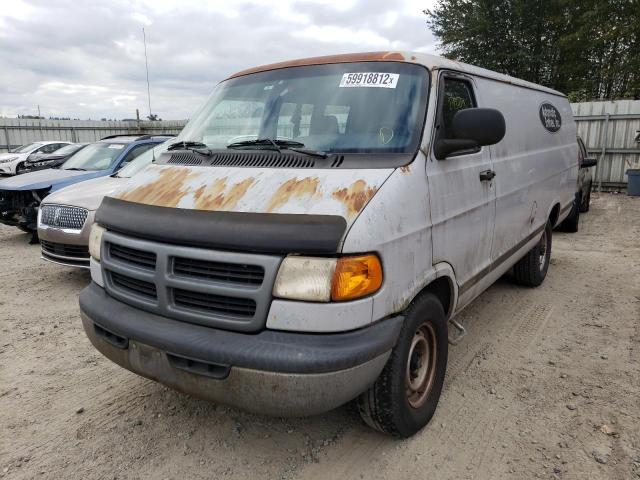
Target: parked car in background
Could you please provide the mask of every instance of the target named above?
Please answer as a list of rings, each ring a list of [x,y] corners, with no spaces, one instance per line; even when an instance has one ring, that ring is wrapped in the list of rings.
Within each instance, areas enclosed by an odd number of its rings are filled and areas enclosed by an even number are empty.
[[[579,161],[578,190],[580,197],[580,212],[585,213],[589,211],[590,203],[590,199],[593,183],[592,167],[597,165],[597,158],[588,157],[588,153],[585,145],[581,137],[577,137],[579,149]]]
[[[86,143],[77,143],[64,146],[52,153],[32,155],[25,161],[24,167],[25,173],[50,168],[54,168],[60,166],[74,154],[89,144]]]
[[[25,231],[37,232],[37,213],[40,203],[47,195],[72,184],[98,177],[104,177],[112,174],[141,154],[154,146],[167,140],[170,136],[130,135],[109,136],[87,146],[72,156],[60,167],[27,173],[11,178],[0,180],[0,223],[15,226]]]
[[[184,392],[251,411],[278,416],[303,416],[325,412],[357,398],[358,409],[367,425],[384,432],[407,438],[426,425],[436,410],[445,377],[449,335],[455,343],[465,331],[454,316],[510,269],[518,283],[533,288],[544,282],[550,263],[553,227],[566,218],[575,198],[578,164],[575,124],[568,98],[557,91],[480,68],[426,54],[407,52],[373,52],[295,60],[246,70],[223,80],[167,149],[114,195],[105,197],[96,214],[89,241],[91,283],[79,296],[83,327],[94,347],[120,366]]]
[[[68,266],[89,268],[89,259],[88,246],[90,230],[94,220],[95,211],[100,205],[104,197],[113,194],[131,177],[151,163],[162,148],[159,146],[144,152],[120,170],[111,175],[84,181],[61,189],[45,197],[40,207],[38,215],[38,234],[41,245],[41,255],[44,260]]]
[[[570,212],[566,219],[558,226],[558,230],[573,233],[577,232],[579,228],[580,214],[587,212],[589,208],[592,185],[592,177],[591,168],[597,164],[597,160],[593,158],[587,158],[587,150],[581,137],[577,136],[578,154],[578,163],[579,167],[576,187],[575,198]]]
[[[61,141],[42,141],[23,145],[12,150],[12,152],[0,154],[0,174],[5,175],[12,175],[25,173],[25,163],[28,159],[36,156],[40,154],[49,154],[54,152],[63,147],[71,144],[71,142]]]

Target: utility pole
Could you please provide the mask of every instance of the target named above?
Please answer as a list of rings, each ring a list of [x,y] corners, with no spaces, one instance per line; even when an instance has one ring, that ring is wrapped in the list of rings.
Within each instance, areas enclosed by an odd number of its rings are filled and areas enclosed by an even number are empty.
[[[144,27],[142,27],[143,38],[145,58],[146,75],[147,87],[148,99],[149,117],[152,118],[151,104],[150,95],[149,74],[148,67],[147,51],[146,44],[146,36]]]
[[[38,117],[40,118],[41,116],[40,107],[38,103],[37,107],[38,111]]]

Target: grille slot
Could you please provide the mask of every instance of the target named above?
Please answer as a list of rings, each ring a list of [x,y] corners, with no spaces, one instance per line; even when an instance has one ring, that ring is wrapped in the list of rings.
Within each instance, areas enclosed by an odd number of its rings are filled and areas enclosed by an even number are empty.
[[[256,304],[254,300],[243,298],[238,298],[184,290],[180,289],[173,289],[174,304],[178,307],[199,311],[203,313],[229,315],[250,318],[255,314]]]
[[[190,258],[173,257],[173,271],[175,275],[200,278],[217,281],[249,285],[261,285],[264,278],[264,268],[258,265],[236,264],[203,260]]]
[[[147,298],[156,300],[157,296],[156,286],[152,283],[122,275],[112,271],[109,273],[112,281],[115,287],[121,290]]]
[[[300,168],[313,168],[315,164],[314,160],[308,157],[292,154],[283,153],[283,154],[262,153],[250,154],[240,152],[232,153],[234,152],[218,154],[211,161],[212,166],[254,167]]]
[[[127,263],[136,265],[136,266],[148,269],[155,269],[156,261],[156,253],[145,251],[111,243],[109,245],[109,252],[112,258]]]
[[[41,207],[41,224],[52,227],[61,228],[80,230],[83,226],[87,217],[88,212],[85,209],[78,207],[58,205],[45,205]]]
[[[172,154],[168,162],[168,163],[172,164],[187,165],[191,166],[194,165],[201,165],[203,162],[202,158],[201,158],[195,154],[191,153],[181,153],[177,154]]]
[[[46,253],[54,256],[71,257],[82,259],[88,259],[89,257],[88,246],[63,244],[41,240],[41,244],[42,250]]]

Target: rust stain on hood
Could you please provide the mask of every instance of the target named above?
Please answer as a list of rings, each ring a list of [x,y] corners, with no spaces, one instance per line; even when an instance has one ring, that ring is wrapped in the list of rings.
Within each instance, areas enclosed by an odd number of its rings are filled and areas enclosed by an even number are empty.
[[[347,209],[348,217],[354,217],[360,212],[371,198],[375,195],[377,188],[375,187],[368,187],[366,182],[363,180],[357,180],[348,187],[336,190],[332,193],[332,197],[342,203]]]
[[[175,207],[185,195],[189,193],[189,188],[185,186],[186,182],[195,175],[189,170],[180,167],[164,168],[156,179],[146,184],[129,191],[126,191],[115,197],[122,200],[153,205],[169,207]]]
[[[266,212],[272,212],[288,202],[291,198],[300,198],[304,196],[313,196],[318,194],[318,189],[320,182],[318,177],[307,177],[302,179],[292,178],[282,184],[276,191],[271,198],[266,208]]]
[[[248,178],[235,184],[226,190],[227,177],[216,179],[211,185],[199,187],[194,193],[194,208],[204,210],[232,210],[255,182],[254,178]]]

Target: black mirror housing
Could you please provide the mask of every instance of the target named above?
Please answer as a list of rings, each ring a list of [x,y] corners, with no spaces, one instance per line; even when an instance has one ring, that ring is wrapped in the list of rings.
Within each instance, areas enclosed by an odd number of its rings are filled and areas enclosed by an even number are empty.
[[[597,165],[597,159],[591,158],[586,158],[582,160],[580,167],[581,168],[588,168],[593,167]]]
[[[458,111],[454,116],[452,122],[452,127],[455,138],[473,140],[480,146],[492,145],[498,143],[503,139],[506,132],[506,126],[504,117],[501,112],[495,109],[487,108],[471,108]]]
[[[495,109],[487,108],[471,108],[458,111],[454,116],[452,120],[452,133],[455,138],[449,139],[441,139],[437,140],[434,146],[434,151],[436,158],[443,159],[450,154],[458,151],[472,149],[484,146],[496,144],[502,140],[506,132],[506,125],[504,117],[501,112]]]

